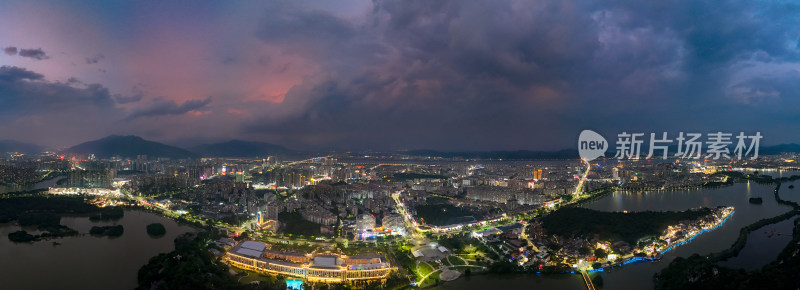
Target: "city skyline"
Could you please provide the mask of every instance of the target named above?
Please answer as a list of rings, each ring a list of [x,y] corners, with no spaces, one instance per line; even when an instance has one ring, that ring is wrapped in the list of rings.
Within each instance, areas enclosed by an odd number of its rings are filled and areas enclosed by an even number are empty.
[[[647,5],[623,2],[588,3],[555,1],[519,2],[317,2],[158,3],[37,2],[9,1],[0,4],[0,47],[0,93],[3,97],[1,134],[6,138],[53,147],[65,147],[111,135],[134,135],[169,144],[200,144],[236,139],[268,142],[302,150],[346,149],[359,150],[435,149],[440,150],[556,150],[575,147],[576,135],[588,128],[609,137],[621,132],[730,131],[763,132],[763,144],[800,143],[791,133],[795,128],[800,56],[797,5],[790,3],[734,3],[719,5],[689,1]]]
[[[438,0],[98,1],[0,0],[0,153],[0,281],[3,289],[523,289],[800,289],[800,209],[800,68],[800,1],[714,1]]]

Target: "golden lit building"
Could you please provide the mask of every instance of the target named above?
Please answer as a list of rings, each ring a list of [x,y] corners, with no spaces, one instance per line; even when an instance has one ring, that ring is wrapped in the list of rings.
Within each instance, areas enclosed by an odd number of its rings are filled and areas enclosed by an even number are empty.
[[[234,246],[225,256],[225,261],[232,266],[253,271],[295,277],[314,282],[337,283],[368,280],[385,280],[395,268],[391,267],[382,255],[356,256],[351,256],[331,254],[302,254],[267,250],[265,244],[254,241],[245,241]]]

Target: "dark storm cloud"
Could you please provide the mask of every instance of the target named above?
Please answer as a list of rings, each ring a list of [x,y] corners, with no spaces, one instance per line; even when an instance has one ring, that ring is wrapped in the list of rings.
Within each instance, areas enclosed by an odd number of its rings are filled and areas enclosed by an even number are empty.
[[[270,17],[264,17],[258,31],[259,36],[267,41],[284,42],[291,42],[296,45],[298,41],[303,42],[311,40],[323,42],[327,41],[336,42],[345,40],[354,34],[353,28],[349,22],[324,11],[294,6],[289,2],[277,2],[270,6],[269,11]]]
[[[208,105],[211,101],[210,97],[203,100],[190,100],[179,105],[173,101],[162,98],[157,98],[147,105],[131,112],[125,120],[133,120],[139,118],[172,115],[182,115],[194,110],[200,109]]]
[[[97,55],[90,57],[86,58],[86,63],[89,64],[95,64],[99,63],[103,58],[104,60],[104,55],[102,54],[97,54]]]
[[[16,47],[12,46],[9,46],[4,48],[4,52],[8,55],[12,55],[12,56],[17,54],[18,50]]]
[[[20,49],[19,52],[19,56],[31,58],[38,60],[42,60],[50,58],[48,57],[44,51],[40,48],[36,49]]]
[[[142,98],[144,94],[137,85],[131,89],[132,95],[111,94],[108,88],[99,84],[86,83],[76,78],[72,77],[63,82],[49,80],[42,74],[23,68],[12,66],[1,66],[0,71],[0,119],[5,125],[3,135],[30,138],[44,135],[51,136],[60,136],[77,134],[82,137],[70,142],[84,141],[87,137],[117,132],[126,128],[134,130],[140,127],[149,132],[156,132],[149,128],[163,129],[165,126],[145,122],[139,123],[132,127],[123,122],[117,122],[128,116],[126,120],[148,116],[182,114],[189,110],[201,108],[208,104],[210,99],[189,101],[179,105],[160,97],[147,106],[127,112],[119,104],[136,102]]]
[[[118,104],[123,104],[139,102],[143,97],[143,94],[139,93],[139,94],[130,95],[130,96],[119,95],[115,95],[114,98]]]
[[[118,104],[125,104],[134,103],[138,102],[142,100],[145,94],[141,87],[143,86],[140,82],[131,88],[131,93],[128,95],[117,94],[113,96],[115,100]]]
[[[0,81],[3,81],[4,84],[11,84],[26,80],[39,80],[43,78],[43,75],[27,70],[23,68],[12,66],[2,66],[0,69]]]
[[[0,109],[4,118],[11,119],[30,114],[46,114],[55,110],[67,110],[85,107],[96,107],[111,108],[113,104],[108,89],[98,84],[84,84],[77,81],[71,81],[66,83],[45,81],[43,75],[19,67],[3,66],[0,70]]]
[[[793,2],[752,3],[748,1],[719,3],[695,1],[664,2],[620,1],[603,2],[563,1],[376,1],[365,21],[348,20],[327,12],[282,5],[267,14],[256,33],[265,43],[286,47],[286,51],[317,62],[322,72],[290,90],[281,106],[295,112],[284,118],[268,116],[246,125],[244,129],[285,136],[311,130],[326,141],[342,145],[445,147],[460,149],[535,148],[544,143],[571,144],[579,131],[592,126],[614,134],[630,128],[654,131],[730,126],[734,129],[754,125],[743,120],[757,120],[756,116],[773,110],[749,105],[753,99],[788,105],[797,101],[786,99],[795,88],[788,84],[800,83],[800,76],[789,74],[772,83],[758,67],[799,63],[800,11]],[[788,114],[786,107],[778,107],[781,115]]]

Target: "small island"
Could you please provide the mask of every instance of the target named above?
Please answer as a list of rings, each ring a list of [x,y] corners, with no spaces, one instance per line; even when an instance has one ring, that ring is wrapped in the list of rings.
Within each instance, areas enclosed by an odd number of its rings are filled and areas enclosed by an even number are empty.
[[[23,230],[18,231],[8,234],[8,238],[13,242],[32,242],[39,241],[44,239],[53,238],[57,238],[69,236],[74,236],[80,234],[75,230],[70,228],[62,225],[48,225],[44,226],[39,226],[38,229],[44,232],[38,235],[32,235]]]
[[[99,236],[118,237],[122,235],[124,231],[124,229],[122,225],[114,225],[112,226],[93,226],[90,231],[90,234],[94,236]]]
[[[756,198],[749,198],[749,203],[754,204],[761,204],[763,203],[763,199],[760,197]]]
[[[8,234],[8,238],[13,242],[18,243],[28,242],[32,242],[37,240],[37,236],[32,235],[23,230],[18,231],[14,232]]]
[[[147,229],[148,236],[149,235],[153,237],[158,237],[163,236],[166,232],[166,230],[162,223],[153,223],[148,225],[147,225],[146,229]]]
[[[17,231],[9,234],[8,236],[11,241],[16,242],[32,242],[50,238],[57,238],[78,235],[77,231],[66,226],[60,225],[60,216],[51,213],[33,212],[26,212],[18,215],[17,222],[22,226],[28,226],[26,227],[36,226],[39,231],[43,233],[36,235],[32,235],[23,230]]]

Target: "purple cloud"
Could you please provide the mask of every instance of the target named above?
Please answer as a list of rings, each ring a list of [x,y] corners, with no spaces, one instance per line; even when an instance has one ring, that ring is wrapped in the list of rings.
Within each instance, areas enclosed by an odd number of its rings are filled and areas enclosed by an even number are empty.
[[[128,121],[145,117],[151,117],[171,115],[182,115],[194,110],[200,109],[208,105],[211,101],[211,96],[203,100],[190,100],[179,105],[174,101],[159,97],[144,107],[139,108],[131,112],[124,120]]]
[[[23,57],[34,58],[32,59],[41,60],[47,59],[49,58],[44,51],[40,48],[38,49],[23,49],[19,50],[19,55]]]
[[[9,47],[4,48],[4,52],[8,55],[12,55],[12,56],[17,54],[18,53],[18,49],[16,47],[12,46],[7,46]]]

